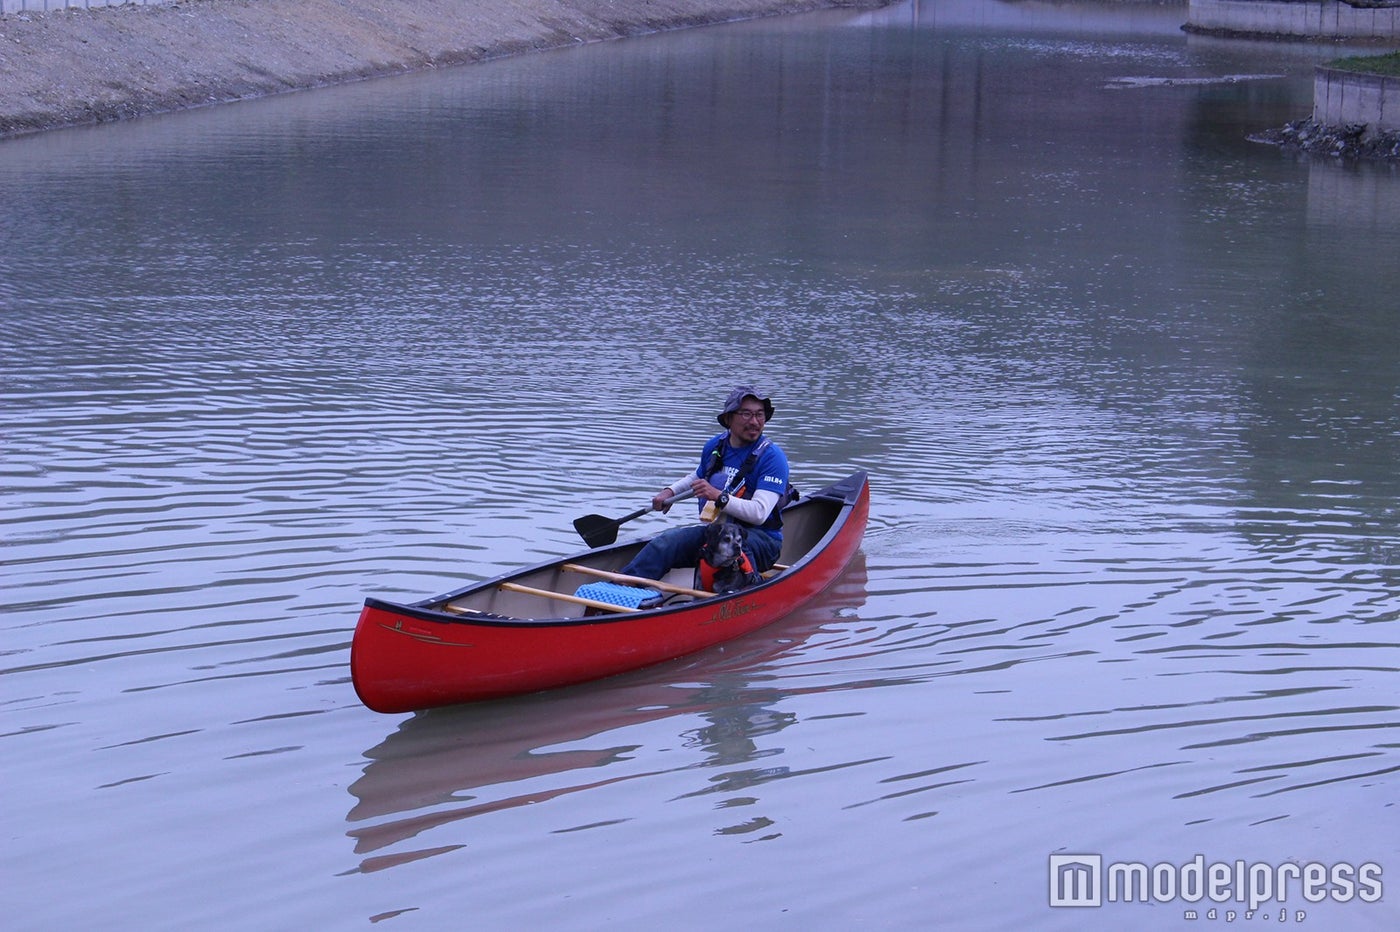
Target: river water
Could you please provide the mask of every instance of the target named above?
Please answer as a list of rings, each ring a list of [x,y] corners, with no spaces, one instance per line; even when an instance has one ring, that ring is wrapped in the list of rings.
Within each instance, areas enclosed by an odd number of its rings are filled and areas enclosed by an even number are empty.
[[[2,910],[9,928],[801,928],[1172,928],[1281,920],[1318,929],[1394,928],[1400,919],[1400,631],[1400,172],[1291,157],[1245,137],[1309,114],[1312,66],[1337,49],[1186,37],[1183,7],[950,1],[693,30],[0,143],[0,371],[3,375]],[[413,599],[578,548],[574,516],[628,513],[689,465],[730,385],[746,379],[769,389],[797,483],[811,488],[861,467],[872,473],[872,518],[860,559],[827,595],[783,623],[717,650],[605,682],[482,706],[382,717],[358,704],[347,675],[350,634],[365,594]],[[1105,887],[1113,865],[1148,865],[1151,901],[1051,907],[1052,855],[1098,855]],[[1287,866],[1327,872],[1309,891]],[[1201,874],[1230,873],[1202,897]]]

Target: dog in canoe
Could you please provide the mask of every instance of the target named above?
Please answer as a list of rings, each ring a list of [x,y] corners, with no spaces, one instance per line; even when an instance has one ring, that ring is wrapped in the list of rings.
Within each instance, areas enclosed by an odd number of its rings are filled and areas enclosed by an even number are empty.
[[[762,581],[762,575],[756,572],[750,559],[743,549],[746,538],[746,529],[738,524],[726,521],[717,521],[706,526],[695,577],[695,588],[722,594],[737,591]]]

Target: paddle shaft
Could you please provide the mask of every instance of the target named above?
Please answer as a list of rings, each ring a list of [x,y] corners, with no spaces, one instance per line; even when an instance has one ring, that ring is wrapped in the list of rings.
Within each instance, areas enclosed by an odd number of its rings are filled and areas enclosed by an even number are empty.
[[[668,499],[666,503],[668,507],[673,504],[696,496],[696,492],[693,488],[689,488],[674,495]],[[620,523],[644,515],[656,509],[649,505],[648,506],[633,513],[620,521]]]
[[[652,506],[648,505],[620,518],[610,518],[600,515],[586,515],[575,520],[574,525],[576,530],[590,547],[598,547],[615,542],[618,530],[621,525],[656,510]],[[688,489],[674,495],[668,501],[668,505],[696,496],[694,489]]]

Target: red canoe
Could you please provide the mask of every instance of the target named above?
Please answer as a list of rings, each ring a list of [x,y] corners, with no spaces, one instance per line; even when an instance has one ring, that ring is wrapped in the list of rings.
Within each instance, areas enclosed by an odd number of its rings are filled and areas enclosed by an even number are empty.
[[[869,515],[868,476],[862,471],[801,499],[784,510],[784,544],[778,571],[753,587],[722,596],[691,590],[691,570],[677,570],[658,584],[617,574],[645,541],[638,540],[585,551],[407,605],[367,598],[356,628],[351,651],[352,681],[361,700],[374,711],[395,713],[532,692],[604,677],[678,657],[750,632],[778,620],[829,587],[858,550]],[[665,599],[658,607],[632,608],[612,601],[619,590],[626,602],[637,586],[649,586]]]

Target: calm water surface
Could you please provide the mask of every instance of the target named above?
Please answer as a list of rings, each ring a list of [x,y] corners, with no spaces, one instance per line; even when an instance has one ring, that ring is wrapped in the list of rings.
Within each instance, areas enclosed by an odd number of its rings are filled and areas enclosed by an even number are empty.
[[[1049,908],[1049,856],[1100,853],[1106,862],[1380,865],[1381,903],[1288,893],[1286,920],[1318,929],[1394,928],[1400,920],[1400,537],[1400,171],[1294,159],[1245,137],[1309,113],[1312,67],[1337,49],[1187,38],[1183,8],[953,1],[698,30],[0,143],[0,373],[3,380],[2,908],[11,928],[802,928],[1175,928],[1225,925],[1225,902],[1110,903],[1097,910]],[[831,592],[781,625],[692,659],[560,693],[418,715],[379,716],[359,706],[348,680],[349,635],[365,594],[415,598],[575,549],[574,516],[630,511],[690,463],[727,388],[742,378],[768,387],[779,411],[770,428],[810,488],[862,467],[873,474],[872,520],[860,560]]]

